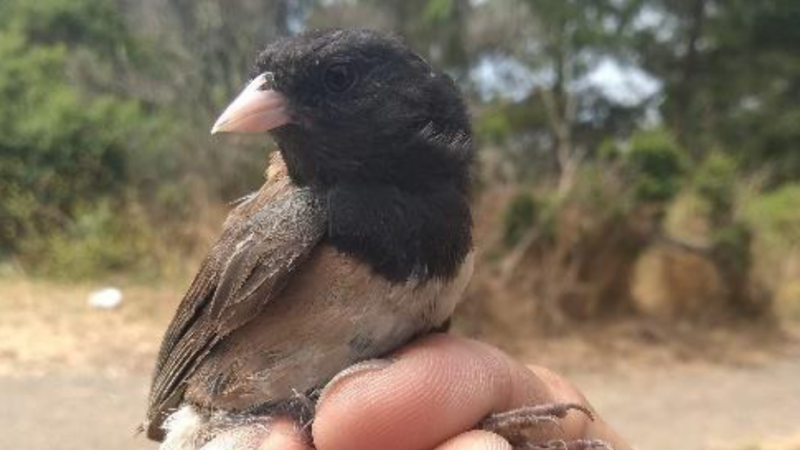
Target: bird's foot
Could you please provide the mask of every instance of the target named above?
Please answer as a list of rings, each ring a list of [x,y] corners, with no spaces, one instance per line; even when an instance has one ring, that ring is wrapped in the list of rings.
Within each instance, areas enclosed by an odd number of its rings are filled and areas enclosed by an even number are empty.
[[[583,405],[571,403],[557,403],[528,407],[524,407],[500,413],[492,414],[479,423],[478,428],[498,434],[507,440],[515,449],[526,450],[585,450],[602,448],[612,450],[608,443],[598,440],[575,440],[571,441],[559,440],[552,440],[542,443],[530,438],[530,433],[540,427],[549,425],[561,428],[559,420],[565,418],[570,411],[576,411],[586,415],[590,420],[594,419],[593,413]]]

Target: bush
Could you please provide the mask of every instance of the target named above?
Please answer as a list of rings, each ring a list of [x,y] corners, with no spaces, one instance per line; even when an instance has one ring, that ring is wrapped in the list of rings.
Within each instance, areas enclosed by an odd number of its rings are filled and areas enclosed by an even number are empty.
[[[700,197],[708,206],[710,222],[715,225],[725,224],[732,219],[735,200],[735,188],[738,178],[738,169],[736,161],[730,156],[720,153],[715,153],[708,156],[697,171],[694,177],[694,187]]]
[[[662,203],[671,200],[680,190],[685,174],[686,166],[684,153],[671,134],[663,130],[637,132],[631,139],[629,150],[622,155],[623,170],[627,173],[633,184],[631,190],[636,201],[644,203],[655,202]]]
[[[119,193],[126,182],[126,157],[134,150],[130,145],[138,140],[136,124],[142,122],[142,112],[134,102],[107,96],[88,97],[53,74],[65,72],[68,56],[64,47],[32,48],[24,45],[24,38],[0,34],[0,100],[5,106],[0,111],[0,121],[3,129],[0,135],[0,213],[3,225],[0,229],[0,251],[14,251],[25,236],[34,233],[41,233],[69,222],[78,200],[85,201]]]
[[[744,208],[745,219],[758,233],[766,242],[776,247],[785,249],[800,246],[800,183],[786,184],[779,189],[765,193],[754,199]]]
[[[94,277],[132,269],[142,273],[155,267],[152,250],[156,245],[156,239],[151,233],[151,227],[142,211],[132,207],[117,212],[108,201],[103,201],[95,205],[78,207],[74,214],[74,220],[67,226],[53,231],[45,235],[30,236],[23,242],[21,250],[35,273],[51,277],[75,279]]]
[[[131,41],[122,19],[113,2],[96,0],[30,2],[11,0],[0,5],[3,21],[0,25],[0,184],[0,257],[16,254],[46,265],[75,265],[79,260],[66,254],[84,253],[88,265],[95,265],[95,259],[108,263],[109,267],[119,267],[125,262],[109,255],[123,255],[106,242],[113,235],[125,233],[109,218],[127,207],[120,199],[130,190],[131,160],[158,145],[154,114],[136,99],[95,87],[85,89],[78,74],[83,72],[106,73],[118,54],[131,47]],[[86,234],[89,230],[97,235],[98,241],[92,241]]]
[[[711,243],[711,250],[713,257],[735,271],[742,276],[748,276],[748,272],[752,259],[751,248],[752,238],[752,234],[749,228],[745,224],[739,223],[733,223],[713,230],[710,237]]]
[[[527,192],[518,192],[511,200],[503,216],[503,243],[507,248],[511,248],[515,246],[535,224],[537,219],[537,203],[533,196]]]

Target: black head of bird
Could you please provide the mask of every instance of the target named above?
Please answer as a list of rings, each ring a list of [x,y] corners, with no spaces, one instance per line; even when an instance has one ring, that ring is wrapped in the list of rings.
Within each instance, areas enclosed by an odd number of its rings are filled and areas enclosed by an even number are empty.
[[[340,30],[309,33],[277,41],[264,50],[258,58],[250,85],[220,118],[212,131],[271,131],[283,155],[293,180],[296,184],[326,187],[340,183],[386,183],[411,190],[423,189],[432,185],[450,182],[462,189],[466,189],[468,167],[471,157],[471,138],[469,118],[460,94],[453,80],[395,39],[368,30]]]
[[[469,209],[466,200],[472,156],[471,128],[467,109],[456,84],[449,76],[438,70],[398,40],[371,30],[316,31],[276,41],[259,55],[248,86],[220,117],[211,132],[271,132],[294,184],[324,191],[329,200],[330,239],[343,251],[370,259],[374,269],[394,280],[402,280],[414,272],[450,277],[456,272],[470,244]],[[407,211],[385,211],[394,201]],[[433,214],[420,202],[442,209]]]

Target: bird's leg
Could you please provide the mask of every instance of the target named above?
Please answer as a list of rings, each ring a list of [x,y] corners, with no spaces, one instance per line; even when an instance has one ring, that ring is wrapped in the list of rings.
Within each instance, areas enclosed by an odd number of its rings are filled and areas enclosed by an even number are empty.
[[[573,403],[556,403],[529,407],[524,407],[504,412],[493,414],[487,417],[478,424],[478,428],[495,433],[505,438],[515,449],[530,450],[585,450],[601,448],[611,449],[610,445],[602,441],[596,440],[576,440],[572,441],[554,440],[543,443],[534,442],[527,436],[528,432],[533,431],[536,427],[549,423],[561,429],[561,424],[557,421],[566,417],[570,410],[574,410],[586,415],[590,420],[594,419],[593,413],[585,406]]]

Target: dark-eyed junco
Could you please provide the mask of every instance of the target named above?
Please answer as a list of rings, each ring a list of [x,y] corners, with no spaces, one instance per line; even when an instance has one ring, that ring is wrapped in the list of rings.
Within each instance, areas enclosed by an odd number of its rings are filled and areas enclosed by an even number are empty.
[[[394,38],[367,30],[331,30],[309,32],[273,43],[258,58],[251,82],[220,117],[211,132],[270,132],[280,151],[272,159],[266,184],[231,211],[222,232],[181,303],[163,339],[150,394],[146,434],[171,449],[196,449],[223,430],[255,418],[285,413],[299,418],[313,413],[313,402],[322,387],[341,370],[359,362],[384,355],[415,338],[445,327],[472,273],[471,217],[468,199],[469,169],[473,153],[467,108],[454,82]],[[490,420],[483,425],[498,428]],[[500,426],[509,422],[498,417]]]

